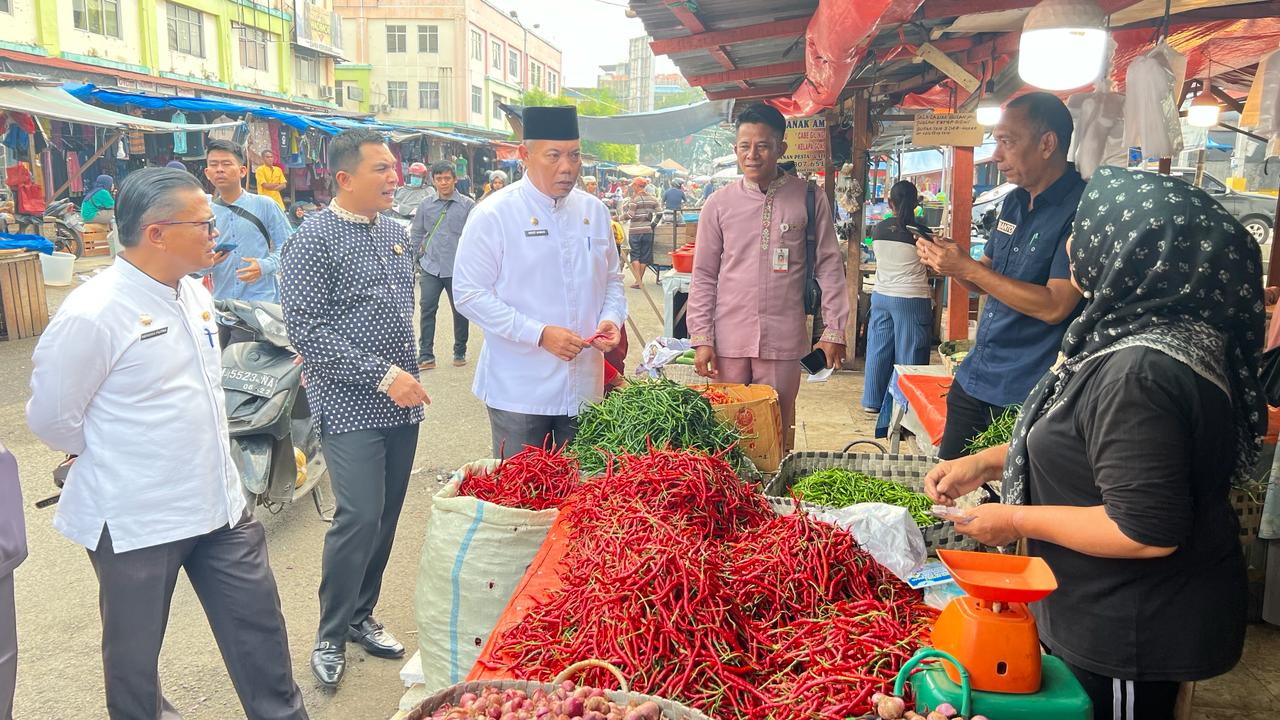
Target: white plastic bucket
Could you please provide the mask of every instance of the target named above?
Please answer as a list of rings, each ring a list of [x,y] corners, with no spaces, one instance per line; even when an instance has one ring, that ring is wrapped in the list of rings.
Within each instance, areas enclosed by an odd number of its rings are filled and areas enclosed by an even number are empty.
[[[50,286],[66,286],[71,284],[76,257],[72,254],[56,251],[51,255],[41,253],[39,257],[44,278],[44,284]]]

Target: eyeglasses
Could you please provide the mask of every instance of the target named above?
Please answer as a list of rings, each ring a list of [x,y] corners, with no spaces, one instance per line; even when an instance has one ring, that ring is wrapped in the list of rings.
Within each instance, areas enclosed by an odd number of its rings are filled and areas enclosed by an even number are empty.
[[[147,226],[159,225],[160,226],[187,225],[205,225],[207,235],[211,237],[216,229],[216,218],[211,218],[207,220],[197,221],[159,221],[147,224]]]

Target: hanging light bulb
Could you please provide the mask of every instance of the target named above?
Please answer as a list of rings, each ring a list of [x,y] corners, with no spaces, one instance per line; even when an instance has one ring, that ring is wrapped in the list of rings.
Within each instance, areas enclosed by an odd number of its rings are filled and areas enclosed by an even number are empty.
[[[1187,112],[1187,122],[1192,126],[1200,128],[1208,128],[1218,125],[1220,110],[1219,103],[1211,94],[1206,83],[1205,89],[1192,100]]]
[[[1043,0],[1030,11],[1025,21],[1020,41],[1018,68],[1020,77],[1031,86],[1053,91],[1068,90],[1086,85],[1097,79],[1102,69],[1107,45],[1106,15],[1094,0]]]
[[[999,99],[994,96],[994,81],[988,80],[985,86],[983,95],[976,108],[976,120],[980,125],[988,127],[998,124],[1003,114],[1003,109]]]

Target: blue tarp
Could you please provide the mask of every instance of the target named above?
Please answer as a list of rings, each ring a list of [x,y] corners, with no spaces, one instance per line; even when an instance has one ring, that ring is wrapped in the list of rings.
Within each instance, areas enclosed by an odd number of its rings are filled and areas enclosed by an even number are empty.
[[[0,233],[0,250],[9,250],[14,249],[31,250],[50,255],[54,252],[54,244],[43,236],[25,233]]]
[[[151,110],[172,109],[187,112],[218,112],[232,114],[251,113],[255,118],[274,119],[301,132],[314,129],[330,134],[335,134],[343,129],[332,123],[260,105],[242,104],[207,98],[154,96],[99,89],[93,84],[65,83],[63,87],[70,94],[85,102],[91,101],[110,106],[133,106]]]

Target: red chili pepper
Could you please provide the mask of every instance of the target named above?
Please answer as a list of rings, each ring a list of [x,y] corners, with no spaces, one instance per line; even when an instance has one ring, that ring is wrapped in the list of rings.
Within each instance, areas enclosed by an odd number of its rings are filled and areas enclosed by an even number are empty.
[[[476,474],[468,471],[459,488],[459,494],[509,507],[537,510],[559,507],[574,489],[581,485],[576,461],[557,450],[528,447],[526,449],[506,459],[493,472]]]

